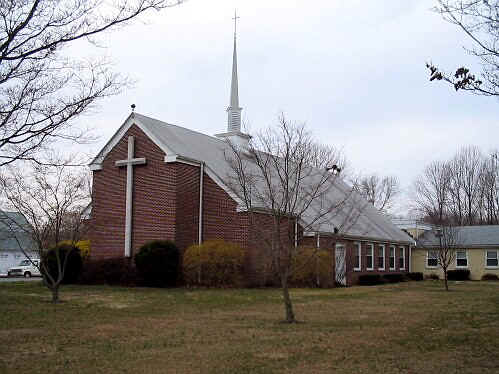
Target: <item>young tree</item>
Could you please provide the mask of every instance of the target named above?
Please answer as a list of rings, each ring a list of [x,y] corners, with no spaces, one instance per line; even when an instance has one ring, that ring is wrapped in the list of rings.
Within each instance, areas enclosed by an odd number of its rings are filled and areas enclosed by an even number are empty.
[[[456,260],[456,250],[459,246],[461,242],[459,227],[447,225],[438,225],[434,231],[427,234],[431,236],[430,238],[426,238],[426,233],[421,240],[420,238],[419,244],[423,247],[427,247],[433,254],[436,258],[438,266],[442,269],[444,276],[445,291],[449,291],[448,282],[448,269]]]
[[[476,94],[491,96],[499,96],[499,0],[438,0],[438,5],[433,10],[442,15],[443,19],[457,26],[467,35],[474,45],[473,49],[466,49],[469,54],[477,58],[483,68],[479,77],[472,73],[469,68],[463,66],[458,68],[453,74],[447,74],[431,63],[425,64],[430,72],[430,81],[441,80],[453,85],[456,91],[461,89]]]
[[[342,167],[338,162],[341,158],[340,153],[332,147],[318,144],[304,126],[291,123],[281,114],[277,127],[268,128],[254,136],[246,149],[231,144],[231,151],[225,156],[231,167],[228,177],[231,186],[241,199],[250,218],[250,223],[265,248],[264,256],[271,261],[273,273],[278,277],[282,289],[285,312],[285,322],[292,323],[296,321],[288,285],[298,251],[297,245],[299,232],[314,232],[319,233],[326,228],[339,236],[353,224],[360,214],[363,199],[344,183],[339,175]]]
[[[99,99],[119,93],[128,80],[111,71],[109,62],[105,60],[76,60],[64,54],[67,47],[81,41],[93,41],[98,34],[121,27],[148,10],[158,10],[179,4],[181,0],[112,0],[108,1],[94,0],[8,0],[0,2],[0,95],[0,166],[19,160],[34,160],[38,151],[49,142],[58,138],[80,141],[85,139],[86,131],[74,128],[72,120],[85,112]]]
[[[18,221],[10,219],[10,215],[2,214],[0,218],[9,229],[25,256],[35,265],[32,259],[32,248],[26,248],[24,244],[18,240],[15,233],[21,231],[31,236],[36,246],[36,254],[41,261],[37,266],[42,274],[44,283],[52,293],[52,302],[59,303],[59,288],[64,278],[68,258],[72,252],[62,250],[57,245],[62,240],[69,240],[71,249],[80,240],[85,228],[83,216],[90,201],[87,181],[88,176],[84,171],[66,166],[72,160],[63,160],[59,158],[51,157],[47,163],[55,166],[41,165],[35,162],[31,162],[23,169],[7,166],[0,176],[0,187],[6,210],[14,211],[21,215],[27,224],[20,225]],[[55,251],[56,266],[57,272],[49,272],[49,264],[44,260],[50,248]]]
[[[400,192],[400,189],[398,179],[394,176],[386,176],[382,178],[375,174],[361,177],[358,181],[354,181],[354,185],[360,194],[378,210],[383,213],[387,213],[393,206],[395,199]]]

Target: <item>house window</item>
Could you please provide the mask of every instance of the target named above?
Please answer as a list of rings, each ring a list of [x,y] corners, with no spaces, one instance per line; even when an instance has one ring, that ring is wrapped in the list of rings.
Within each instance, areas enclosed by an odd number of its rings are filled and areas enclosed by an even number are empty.
[[[390,270],[395,270],[395,248],[393,245],[391,248],[390,246],[390,251],[389,262]]]
[[[459,250],[456,253],[456,267],[459,268],[463,268],[468,266],[467,251]]]
[[[499,251],[495,250],[490,251],[489,249],[487,252],[486,250],[486,267],[493,268],[495,268],[499,266],[498,257],[498,253]]]
[[[400,270],[405,270],[405,248],[403,247],[398,248],[400,249],[399,266]]]
[[[434,268],[438,266],[438,252],[436,251],[428,251],[427,254],[427,267],[430,268]]]
[[[0,258],[7,258],[10,256],[7,254],[0,254]]]
[[[354,270],[359,271],[361,270],[361,243],[355,243],[356,252],[355,257],[355,261]]]
[[[378,260],[378,266],[379,270],[385,270],[385,247],[384,245],[380,245],[379,247]]]
[[[373,265],[373,244],[369,244],[367,245],[366,262],[366,269],[369,270],[373,270],[374,266]]]

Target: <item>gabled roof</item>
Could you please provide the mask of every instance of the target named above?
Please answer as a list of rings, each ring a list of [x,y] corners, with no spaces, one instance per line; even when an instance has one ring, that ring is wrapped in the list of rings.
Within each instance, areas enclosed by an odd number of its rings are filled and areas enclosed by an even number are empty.
[[[478,248],[499,247],[499,225],[485,225],[483,226],[458,226],[453,228],[457,234],[456,246],[462,248]],[[417,242],[417,247],[439,247],[439,240],[434,231],[426,231]]]
[[[18,251],[22,249],[29,252],[35,248],[37,248],[28,232],[30,228],[29,224],[25,219],[22,214],[15,212],[7,212],[0,210],[0,251]]]
[[[229,144],[224,140],[210,136],[182,127],[170,124],[136,113],[132,113],[115,134],[94,159],[90,165],[93,170],[99,170],[100,165],[108,153],[119,141],[134,123],[166,154],[165,162],[204,162],[207,174],[237,202],[243,208],[241,200],[235,191],[228,187],[228,178],[233,173],[232,169],[226,159],[226,153],[231,151]],[[344,234],[351,237],[362,239],[403,242],[409,244],[413,244],[414,240],[393,224],[364,199],[355,194],[358,216],[354,225],[345,229]],[[321,224],[313,230],[323,233],[332,233],[335,227],[341,227],[347,216],[351,214],[349,210],[328,217],[327,224]],[[334,187],[331,191],[331,199],[344,199],[351,189],[345,182],[338,179]],[[310,216],[313,216],[313,207],[311,207]],[[307,219],[306,214],[303,220]]]

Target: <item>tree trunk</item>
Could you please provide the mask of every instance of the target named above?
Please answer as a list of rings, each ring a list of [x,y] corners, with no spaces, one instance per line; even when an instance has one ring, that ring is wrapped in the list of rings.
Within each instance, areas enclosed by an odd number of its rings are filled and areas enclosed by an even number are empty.
[[[52,303],[57,304],[55,303],[59,303],[59,287],[58,285],[52,288],[51,287],[52,297]]]
[[[445,287],[446,291],[449,291],[448,284],[447,273],[447,269],[444,269],[444,279]]]
[[[288,323],[292,323],[296,322],[292,304],[291,299],[289,293],[287,276],[282,276],[281,279],[281,283],[282,287],[284,304],[285,308],[286,317],[285,322]]]

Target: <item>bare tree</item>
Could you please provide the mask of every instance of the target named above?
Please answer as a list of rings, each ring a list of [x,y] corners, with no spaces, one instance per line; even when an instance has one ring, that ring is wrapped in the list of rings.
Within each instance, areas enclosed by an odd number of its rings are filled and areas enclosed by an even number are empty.
[[[98,34],[124,26],[138,16],[149,10],[158,10],[179,4],[181,0],[113,0],[109,1],[93,0],[8,0],[0,2],[0,96],[0,166],[19,160],[35,160],[37,151],[53,139],[87,140],[87,131],[74,128],[72,120],[89,109],[100,99],[117,93],[129,82],[111,71],[109,62],[105,60],[75,60],[64,54],[67,47],[79,41],[94,41]]]
[[[442,162],[433,162],[424,169],[423,175],[418,178],[414,183],[415,201],[415,208],[420,214],[423,217],[429,218],[432,222],[442,222],[447,215],[447,208],[449,196],[448,186],[450,177],[449,167],[448,163]]]
[[[414,184],[415,200],[416,209],[421,216],[431,223],[451,223],[457,225],[470,225],[499,224],[498,216],[499,202],[497,173],[497,162],[494,157],[490,158],[485,156],[477,147],[469,146],[460,149],[451,160],[443,162],[434,162],[425,168],[423,175],[418,178]]]
[[[265,254],[271,261],[273,273],[277,275],[282,288],[286,322],[291,323],[296,321],[288,286],[294,260],[298,250],[298,234],[305,232],[320,232],[326,227],[338,236],[355,222],[359,215],[363,199],[344,183],[338,175],[342,166],[338,161],[342,158],[340,153],[332,147],[318,144],[303,125],[291,123],[281,114],[277,126],[268,128],[254,136],[247,149],[231,144],[231,151],[225,156],[231,167],[231,172],[228,176],[231,186],[241,199],[249,215],[252,228],[257,234],[265,250]]]
[[[383,213],[387,213],[393,206],[395,199],[400,192],[400,189],[398,179],[394,176],[386,176],[382,178],[375,174],[372,175],[360,177],[358,181],[353,183],[355,187],[361,195],[377,209]]]
[[[466,67],[460,67],[452,74],[445,73],[432,63],[425,64],[430,72],[430,80],[442,80],[452,85],[456,90],[463,90],[482,95],[491,96],[499,96],[499,0],[438,0],[438,5],[433,10],[438,13],[448,22],[457,26],[466,34],[473,43],[474,47],[465,49],[469,54],[477,58],[482,66],[482,71],[478,77]]]
[[[68,257],[72,251],[63,251],[56,245],[63,239],[71,241],[73,247],[80,238],[84,232],[83,214],[90,200],[89,192],[87,186],[88,175],[84,171],[65,166],[73,161],[54,157],[50,157],[46,163],[57,166],[41,165],[35,162],[31,162],[23,169],[7,166],[0,177],[0,186],[6,209],[17,212],[22,215],[27,224],[19,225],[18,221],[10,219],[10,215],[2,214],[0,218],[9,229],[24,255],[41,271],[44,283],[52,293],[52,301],[56,304],[59,300],[59,288],[64,278]],[[18,240],[15,233],[21,231],[31,236],[36,246],[36,254],[41,261],[37,266],[33,261],[31,248],[27,248]],[[45,260],[47,253],[52,247],[55,253],[57,271],[51,273]]]
[[[459,227],[448,225],[438,225],[434,231],[425,234],[422,239],[419,240],[418,244],[428,249],[433,259],[437,261],[437,265],[441,268],[444,274],[445,291],[449,291],[448,282],[448,272],[449,268],[456,260],[456,249],[459,248],[462,242]],[[429,234],[429,238],[425,237]]]

